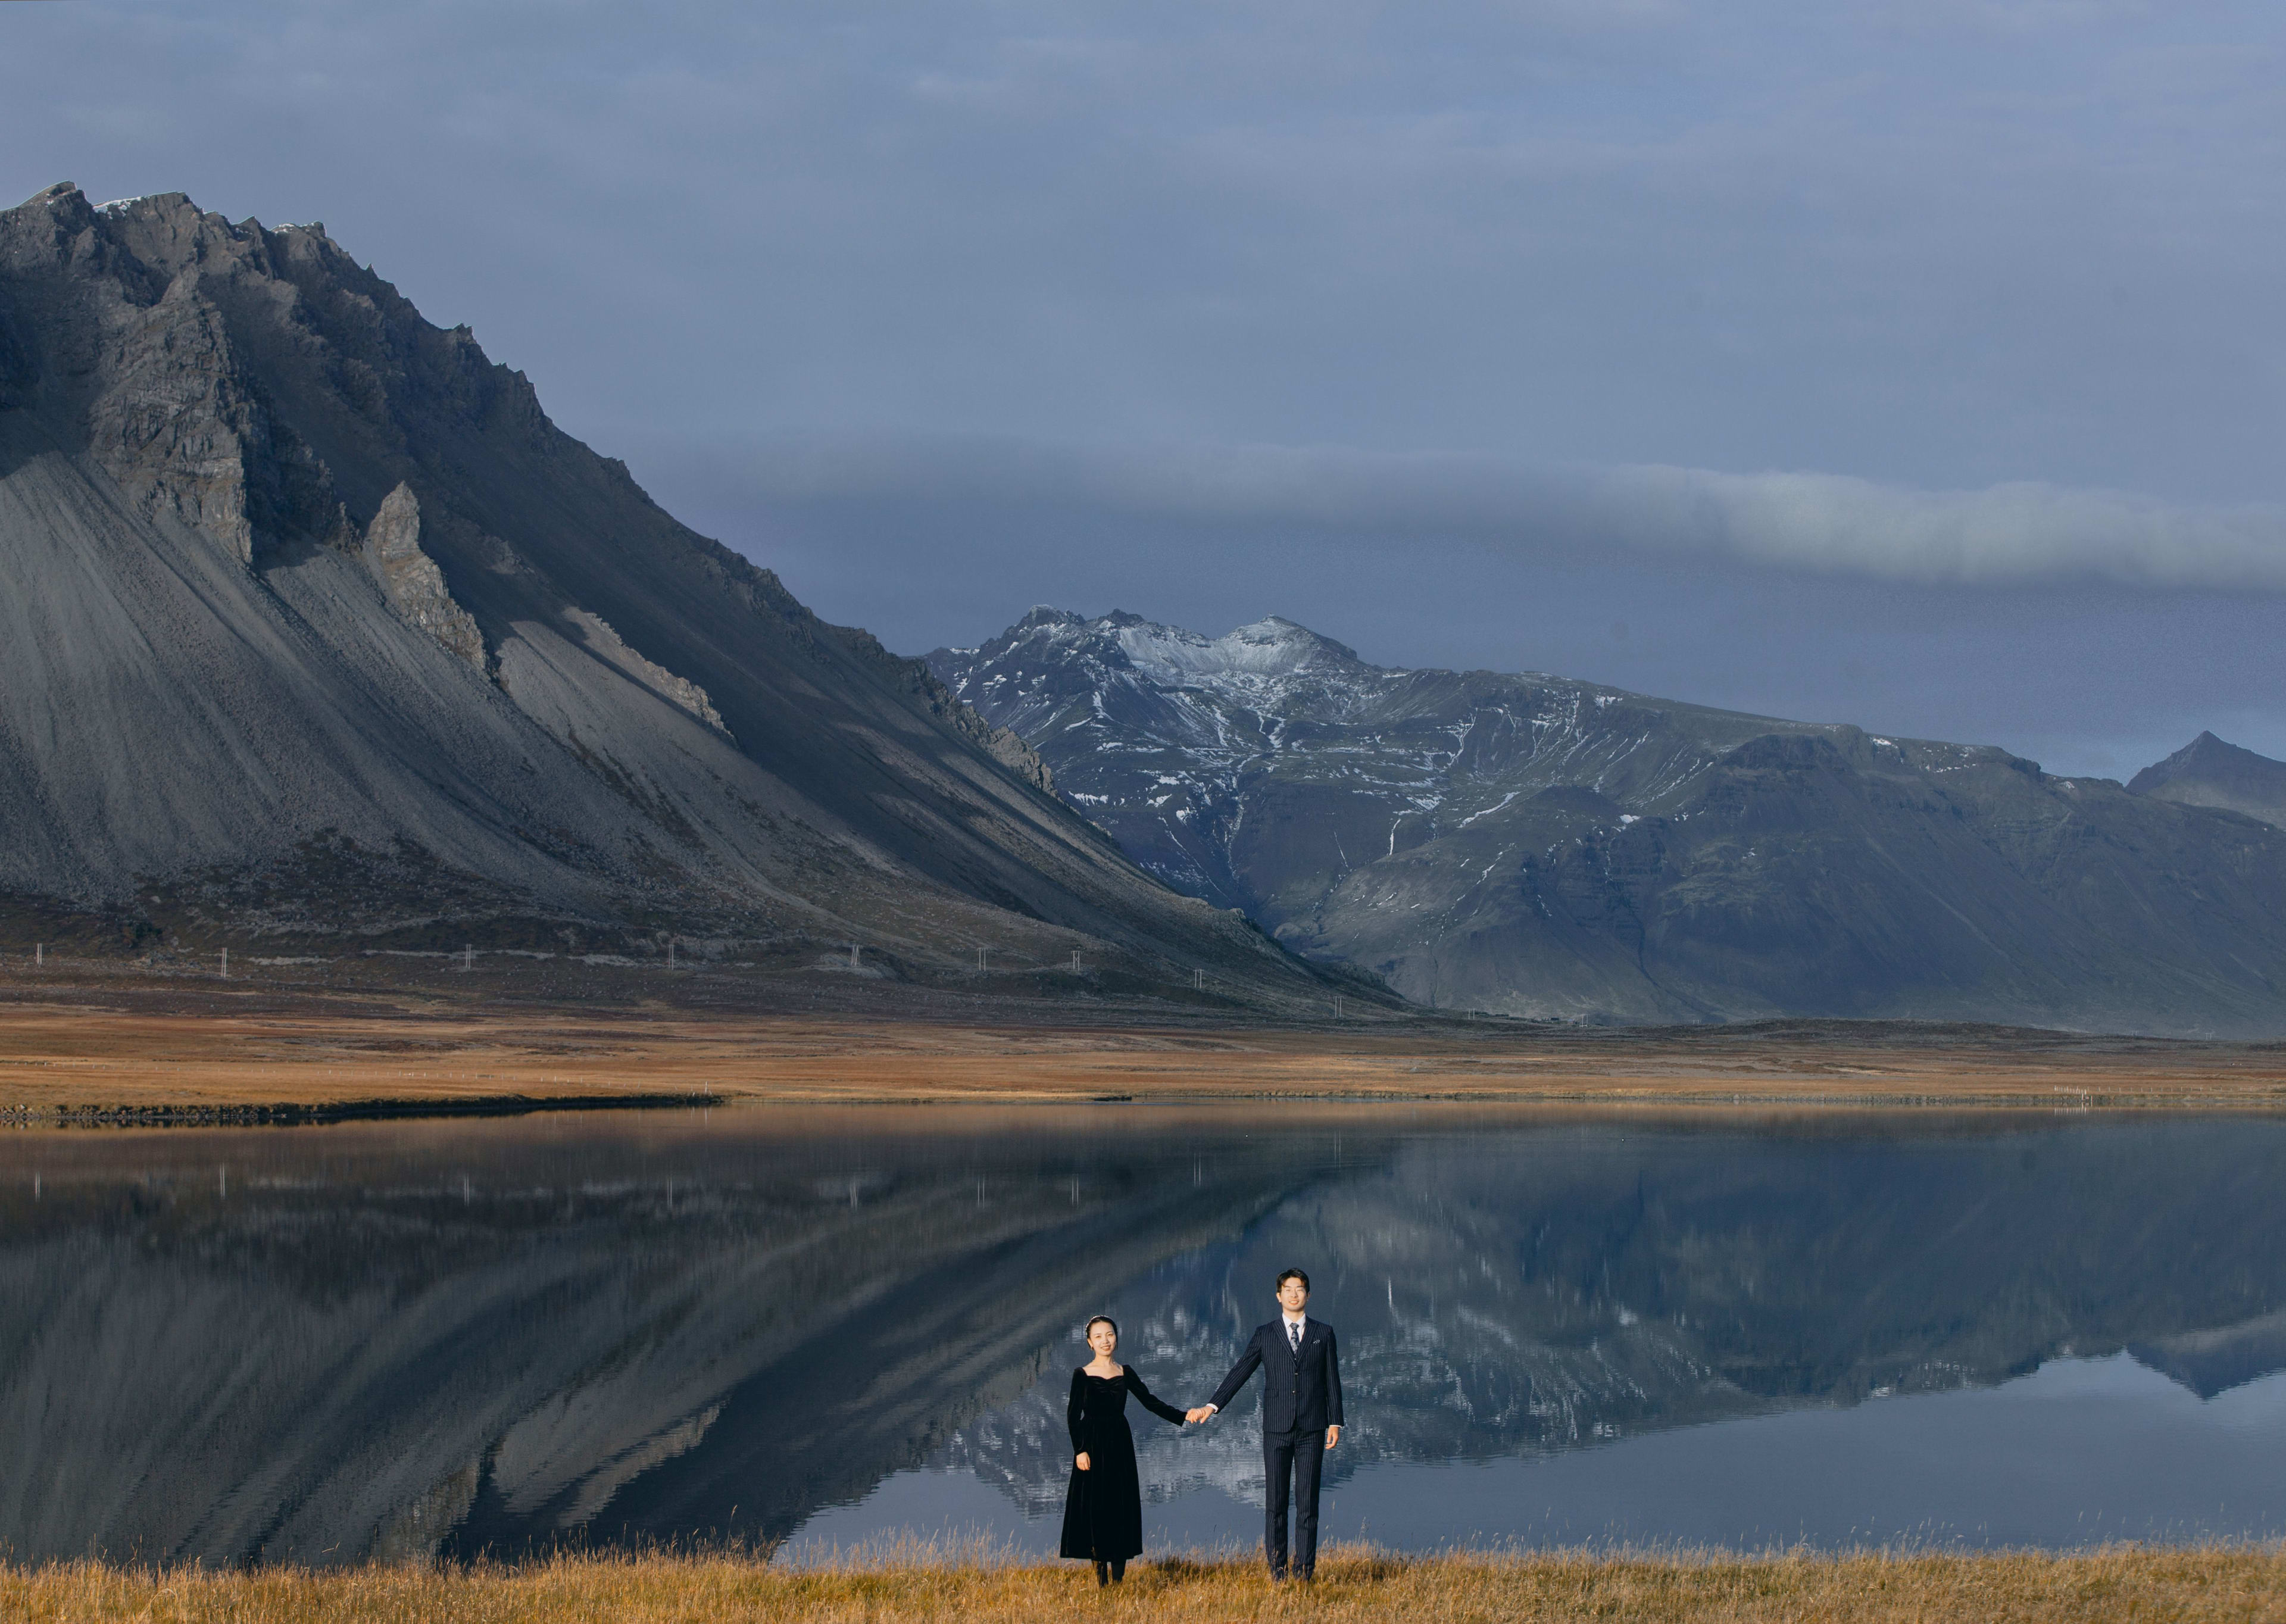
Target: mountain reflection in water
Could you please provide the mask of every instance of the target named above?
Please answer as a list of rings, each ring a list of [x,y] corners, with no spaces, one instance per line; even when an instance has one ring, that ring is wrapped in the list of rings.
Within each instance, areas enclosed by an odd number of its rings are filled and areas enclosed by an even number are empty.
[[[923,1462],[969,1476],[1035,1512],[1059,1501],[1068,1465],[1060,1397],[1080,1320],[1108,1307],[1157,1391],[1196,1402],[1267,1310],[1269,1278],[1289,1261],[1311,1269],[1316,1313],[1341,1329],[1352,1423],[1329,1481],[1393,1464],[1528,1461],[1697,1423],[1853,1406],[1870,1397],[1995,1385],[2058,1357],[2129,1354],[2203,1398],[2286,1367],[2286,1122],[1830,1115],[1757,1122],[1441,1108],[1102,1108],[764,1110],[308,1129],[12,1136],[0,1152],[0,1540],[20,1559],[99,1551],[217,1563],[511,1553],[554,1541],[728,1538],[769,1544]],[[1260,1478],[1249,1400],[1203,1431],[1138,1427],[1147,1492],[1161,1502],[1204,1486],[1248,1496]]]

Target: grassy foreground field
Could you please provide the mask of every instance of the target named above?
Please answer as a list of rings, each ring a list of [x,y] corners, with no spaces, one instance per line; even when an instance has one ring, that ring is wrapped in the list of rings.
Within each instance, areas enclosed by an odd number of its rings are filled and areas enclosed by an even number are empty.
[[[1421,1021],[1281,1028],[1202,1020],[1163,1024],[1077,1023],[1067,1011],[957,1011],[929,1021],[885,1019],[863,1008],[808,1014],[685,1009],[661,1003],[521,1007],[400,996],[318,999],[248,987],[187,993],[174,986],[26,989],[0,977],[0,1121],[17,1125],[105,1119],[199,1120],[236,1111],[389,1115],[603,1103],[1078,1102],[1091,1100],[1471,1100],[1709,1106],[1846,1105],[2275,1110],[2286,1108],[2286,1045],[2194,1043],[1897,1023],[1801,1023],[1630,1032]]]
[[[2275,1548],[2116,1549],[2065,1555],[1880,1555],[1689,1559],[1579,1556],[1398,1557],[1343,1552],[1322,1561],[1315,1587],[1271,1587],[1256,1562],[1177,1560],[1139,1564],[1122,1588],[1101,1593],[1080,1565],[879,1565],[807,1573],[721,1559],[565,1557],[532,1567],[445,1571],[399,1567],[329,1572],[160,1573],[89,1564],[0,1570],[0,1617],[59,1624],[143,1620],[241,1624],[519,1624],[579,1620],[634,1624],[729,1624],[732,1621],[959,1620],[961,1624],[1035,1624],[1060,1618],[1191,1620],[1286,1619],[1448,1620],[1834,1621],[1839,1624],[1951,1620],[2286,1620],[2286,1554]]]

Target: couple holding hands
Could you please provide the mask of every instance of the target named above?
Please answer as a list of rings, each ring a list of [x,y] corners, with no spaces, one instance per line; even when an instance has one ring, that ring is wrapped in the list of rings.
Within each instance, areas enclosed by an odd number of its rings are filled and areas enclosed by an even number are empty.
[[[1124,1414],[1128,1396],[1172,1424],[1203,1423],[1229,1402],[1259,1368],[1264,1374],[1263,1440],[1266,1478],[1265,1546],[1272,1578],[1283,1581],[1289,1573],[1288,1525],[1289,1501],[1294,1509],[1293,1572],[1305,1581],[1314,1576],[1321,1455],[1337,1445],[1344,1420],[1336,1345],[1332,1328],[1305,1314],[1310,1283],[1303,1270],[1289,1268],[1276,1278],[1280,1315],[1259,1328],[1209,1402],[1185,1412],[1155,1398],[1135,1370],[1115,1361],[1118,1328],[1108,1315],[1089,1320],[1084,1334],[1095,1357],[1073,1373],[1067,1415],[1075,1457],[1067,1498],[1060,1555],[1094,1562],[1099,1584],[1122,1581],[1127,1560],[1142,1550],[1140,1496],[1132,1436]]]

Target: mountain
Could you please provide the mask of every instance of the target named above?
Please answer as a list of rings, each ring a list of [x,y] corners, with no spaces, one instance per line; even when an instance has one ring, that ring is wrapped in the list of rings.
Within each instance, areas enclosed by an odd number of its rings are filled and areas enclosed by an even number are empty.
[[[1423,1005],[1588,1021],[1708,1021],[1793,1015],[1960,1019],[2188,1035],[2266,1035],[2286,1030],[2286,833],[2227,813],[2132,793],[2110,780],[2057,777],[1998,749],[1872,736],[1851,726],[1793,722],[1683,705],[1557,676],[1379,668],[1341,644],[1275,617],[1214,639],[1119,613],[1092,619],[1044,607],[979,649],[936,650],[929,664],[955,694],[1037,748],[1060,792],[1173,887],[1247,914],[1299,951],[1363,968]]]
[[[2237,812],[2277,827],[2286,827],[2286,764],[2227,743],[2203,730],[2189,745],[2138,773],[2126,787],[2132,792],[2187,805],[2218,808]]]
[[[1257,1001],[1318,997],[1318,978],[1237,919],[1169,893],[1052,796],[1038,758],[866,634],[820,622],[766,570],[679,525],[614,462],[556,429],[522,374],[489,362],[467,328],[439,329],[315,225],[234,225],[174,193],[96,206],[67,184],[0,215],[0,936],[12,948],[69,917],[146,951],[233,938],[337,945],[654,950],[670,932],[756,964],[801,966],[861,943],[889,974],[942,976],[974,969],[981,949],[1013,971],[1087,964],[1075,987],[1184,988],[1204,968],[1223,994]]]

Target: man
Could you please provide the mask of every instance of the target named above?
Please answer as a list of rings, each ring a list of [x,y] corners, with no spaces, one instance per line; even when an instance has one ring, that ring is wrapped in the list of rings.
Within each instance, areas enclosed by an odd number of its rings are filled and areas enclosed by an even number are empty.
[[[1313,1580],[1322,1451],[1337,1446],[1344,1419],[1336,1344],[1332,1328],[1305,1314],[1311,1287],[1305,1272],[1289,1267],[1276,1278],[1280,1316],[1259,1328],[1209,1403],[1187,1412],[1188,1422],[1203,1423],[1228,1403],[1260,1368],[1265,1376],[1262,1410],[1265,1472],[1265,1551],[1273,1581],[1288,1575],[1288,1518],[1289,1497],[1295,1502],[1293,1569],[1304,1581]]]

